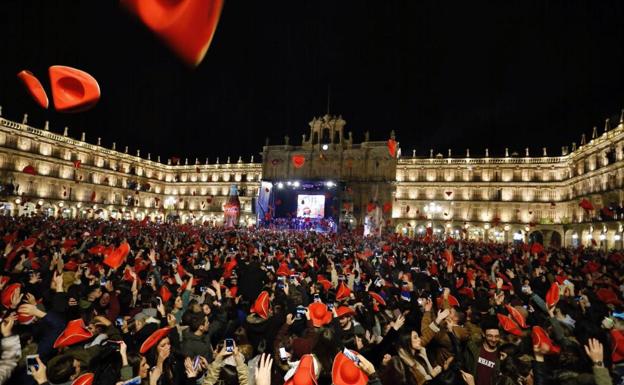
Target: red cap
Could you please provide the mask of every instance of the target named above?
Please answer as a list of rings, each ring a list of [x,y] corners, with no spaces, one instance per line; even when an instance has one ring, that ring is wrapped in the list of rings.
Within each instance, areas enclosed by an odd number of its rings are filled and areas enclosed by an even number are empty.
[[[31,247],[32,247],[36,244],[37,240],[37,238],[28,238],[22,242],[22,246],[26,248]]]
[[[533,345],[540,345],[545,344],[548,346],[550,354],[558,354],[561,350],[559,346],[554,345],[548,335],[544,329],[538,326],[534,326],[532,330],[532,341]]]
[[[55,348],[60,348],[69,346],[85,341],[89,339],[93,336],[91,332],[85,327],[84,322],[81,318],[75,320],[69,321],[65,329],[57,338],[53,346]]]
[[[78,267],[78,263],[74,260],[72,259],[63,265],[63,269],[69,271],[77,271]]]
[[[70,249],[76,246],[78,242],[77,240],[70,239],[66,239],[61,245],[62,248],[66,249]]]
[[[460,305],[458,300],[457,299],[457,298],[450,294],[448,296],[448,302],[451,307],[457,307]],[[443,303],[444,299],[443,296],[441,296],[437,298],[437,301],[438,307],[441,307]]]
[[[159,329],[154,332],[144,341],[140,347],[140,354],[144,354],[150,350],[150,349],[158,344],[160,340],[167,336],[172,328],[170,327],[166,327]]]
[[[305,354],[307,355],[302,356],[297,367],[292,376],[287,379],[284,385],[317,385],[317,376],[318,378],[317,370],[320,369],[316,365],[314,356],[310,354]]]
[[[257,298],[251,309],[251,312],[256,314],[265,320],[269,318],[270,302],[270,296],[268,292],[264,291],[263,290]]]
[[[0,299],[4,307],[9,308],[12,306],[11,299],[13,295],[17,290],[21,290],[21,284],[17,283],[15,283],[8,286],[3,290],[2,291],[0,295]]]
[[[549,307],[556,305],[559,300],[560,294],[560,290],[558,285],[555,281],[551,286],[546,295],[546,302]]]
[[[612,289],[608,288],[602,288],[596,291],[596,295],[600,300],[606,304],[620,305],[622,303],[617,296],[617,295]]]
[[[511,316],[516,321],[519,326],[523,328],[527,328],[525,317],[514,307],[508,304],[505,305],[505,306]]]
[[[332,287],[332,283],[324,277],[322,275],[318,275],[317,278],[317,282],[321,284],[326,291],[330,289]]]
[[[349,298],[351,293],[351,290],[342,281],[339,286],[336,295],[336,300],[338,301]]]
[[[281,263],[276,273],[276,275],[281,276],[288,276],[292,275],[292,271],[289,269],[288,265],[284,262],[285,263]]]
[[[326,305],[320,302],[314,302],[308,306],[310,317],[314,326],[319,327],[323,326],[327,324],[331,321],[332,317],[332,313],[328,309]]]
[[[71,385],[92,385],[94,381],[94,374],[92,373],[86,373],[81,375],[74,380]]]
[[[353,316],[356,314],[354,310],[350,307],[346,306],[340,306],[336,309],[337,317],[340,318],[344,316]]]
[[[332,367],[332,382],[336,385],[366,385],[368,382],[368,377],[354,362],[341,352],[339,352],[334,359]]]
[[[509,317],[499,313],[497,315],[500,324],[505,331],[511,334],[513,334],[517,336],[522,336],[522,332],[521,330],[515,322],[510,318]]]
[[[459,293],[469,298],[474,299],[475,297],[473,289],[469,287],[463,287],[459,289],[458,292]]]
[[[381,295],[375,292],[369,291],[369,295],[379,304],[385,306],[386,306],[386,302],[385,301]]]

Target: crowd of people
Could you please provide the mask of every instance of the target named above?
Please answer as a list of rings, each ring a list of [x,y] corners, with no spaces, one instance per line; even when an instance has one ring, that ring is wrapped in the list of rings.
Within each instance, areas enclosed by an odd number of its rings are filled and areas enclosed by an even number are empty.
[[[623,254],[590,248],[554,249],[530,246],[426,238],[410,239],[397,234],[367,238],[350,232],[328,233],[266,229],[234,229],[128,221],[72,220],[38,217],[0,217],[1,320],[0,384],[152,385],[203,384],[278,385],[453,384],[483,385],[548,384],[623,384],[624,372]]]

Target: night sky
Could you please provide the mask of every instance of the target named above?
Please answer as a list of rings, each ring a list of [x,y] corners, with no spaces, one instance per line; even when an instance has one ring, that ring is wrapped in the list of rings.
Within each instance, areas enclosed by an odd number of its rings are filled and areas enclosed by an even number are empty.
[[[545,145],[554,156],[597,124],[601,133],[607,116],[617,123],[624,99],[624,3],[620,0],[580,1],[519,0],[497,1],[287,0],[273,1],[227,0],[212,45],[202,63],[195,69],[188,68],[114,0],[0,0],[0,50],[0,100],[5,118],[20,121],[26,111],[32,126],[40,127],[50,119],[52,131],[61,132],[66,124],[76,139],[83,130],[92,144],[99,135],[107,148],[116,140],[118,150],[128,145],[132,154],[140,147],[142,155],[199,159],[231,156],[233,161],[259,153],[267,135],[272,144],[281,144],[286,133],[298,145],[312,117],[326,113],[328,85],[331,89],[330,113],[342,115],[358,143],[368,129],[372,140],[385,140],[394,128],[405,156],[415,147],[419,155],[429,154],[429,147],[445,154],[449,147],[462,156],[468,146],[473,156],[480,156],[488,146],[491,155],[503,153],[505,146],[522,153],[528,145],[537,156]],[[28,96],[15,75],[22,69],[30,69],[42,82],[50,94],[47,67],[60,64],[85,70],[98,79],[103,97],[94,109],[73,115],[41,110]]]

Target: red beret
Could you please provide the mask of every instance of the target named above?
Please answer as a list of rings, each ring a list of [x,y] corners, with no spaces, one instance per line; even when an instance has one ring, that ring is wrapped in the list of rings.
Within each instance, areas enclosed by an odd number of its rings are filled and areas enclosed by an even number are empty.
[[[154,332],[144,341],[140,347],[140,354],[144,354],[159,343],[160,340],[167,336],[172,328],[170,327],[165,327],[159,329]]]

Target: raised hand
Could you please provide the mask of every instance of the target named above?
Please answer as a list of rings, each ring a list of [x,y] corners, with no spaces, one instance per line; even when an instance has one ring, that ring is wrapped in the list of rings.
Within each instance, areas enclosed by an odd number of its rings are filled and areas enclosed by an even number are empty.
[[[259,361],[254,373],[255,381],[256,385],[271,385],[271,368],[273,363],[273,359],[267,354],[262,354]]]
[[[586,353],[592,361],[594,363],[602,362],[604,355],[603,345],[596,339],[590,338],[587,345],[584,346]]]
[[[3,337],[8,337],[12,335],[12,329],[16,320],[17,320],[17,316],[15,313],[11,313],[9,316],[5,317],[1,324],[0,325],[0,330],[2,334]]]

